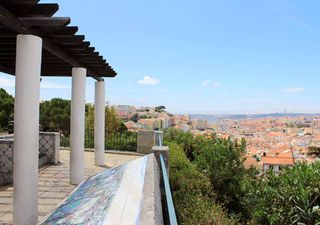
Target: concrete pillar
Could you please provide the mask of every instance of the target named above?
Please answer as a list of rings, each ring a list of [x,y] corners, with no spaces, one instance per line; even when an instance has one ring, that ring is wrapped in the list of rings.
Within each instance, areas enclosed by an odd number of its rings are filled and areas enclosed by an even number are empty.
[[[14,196],[13,224],[18,225],[33,225],[37,224],[38,214],[38,162],[39,140],[39,112],[40,90],[41,59],[42,49],[42,38],[31,35],[17,35],[16,58],[16,77],[15,81],[14,132],[13,170]]]
[[[71,113],[71,126],[70,161],[70,183],[76,185],[80,184],[82,182],[84,175],[84,149],[85,127],[85,99],[86,77],[86,68],[72,68],[72,90]]]
[[[94,127],[94,137],[95,159],[95,165],[100,166],[104,166],[105,162],[104,163],[104,158],[105,152],[104,154],[105,146],[105,85],[104,81],[96,81],[95,86],[95,105],[94,110],[95,108]]]
[[[156,134],[154,130],[141,130],[138,132],[137,143],[137,152],[143,154],[150,154],[153,147],[157,145],[156,142]]]

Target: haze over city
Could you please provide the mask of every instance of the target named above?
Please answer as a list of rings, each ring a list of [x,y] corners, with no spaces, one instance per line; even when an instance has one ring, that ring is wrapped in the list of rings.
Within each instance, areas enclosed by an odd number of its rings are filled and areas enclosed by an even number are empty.
[[[217,1],[205,0],[200,2],[188,1],[165,1],[157,2],[135,1],[102,1],[97,4],[88,5],[86,0],[77,1],[78,6],[75,11],[73,1],[58,1],[60,9],[56,16],[68,16],[72,18],[71,25],[76,23],[80,28],[79,33],[85,33],[87,39],[96,46],[100,53],[107,55],[107,59],[118,73],[116,79],[106,79],[106,99],[112,104],[126,104],[140,106],[148,106],[165,105],[171,113],[253,113],[292,112],[316,113],[320,111],[319,68],[320,37],[318,12],[320,1],[279,1],[273,0],[251,1]],[[42,81],[41,99],[50,99],[54,97],[71,99],[71,78],[52,78],[44,77]],[[14,77],[0,73],[0,87],[5,88],[9,93],[14,94]],[[87,78],[87,102],[94,102],[94,81]]]

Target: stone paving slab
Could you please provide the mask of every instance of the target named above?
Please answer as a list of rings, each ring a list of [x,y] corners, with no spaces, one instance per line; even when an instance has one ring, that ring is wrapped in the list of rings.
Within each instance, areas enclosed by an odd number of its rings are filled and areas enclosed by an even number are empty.
[[[55,165],[44,167],[39,170],[39,179],[38,183],[39,197],[38,204],[39,202],[39,216],[38,220],[41,221],[63,200],[74,190],[76,186],[69,184],[69,150],[60,150],[60,158],[61,164],[56,166]],[[113,154],[105,154],[105,160],[106,164],[105,167],[99,167],[94,165],[94,152],[85,152],[85,174],[86,178],[106,170],[106,169],[117,166],[140,157],[139,155]],[[13,198],[13,187],[11,186],[0,187],[0,225],[4,224],[6,225],[12,224]]]

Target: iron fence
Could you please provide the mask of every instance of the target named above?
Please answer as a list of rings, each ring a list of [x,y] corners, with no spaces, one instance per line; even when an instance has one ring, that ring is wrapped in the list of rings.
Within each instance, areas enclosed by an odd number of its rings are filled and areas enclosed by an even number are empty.
[[[130,151],[134,151],[133,152],[137,150],[137,132],[126,131],[120,132],[107,132],[106,130],[105,137],[105,149],[108,150]],[[93,149],[94,147],[94,130],[92,129],[86,129],[85,132],[85,148],[88,148]],[[69,135],[68,137],[61,135],[61,146],[64,147],[70,147],[70,139]]]
[[[112,150],[131,151],[137,151],[137,136],[138,136],[137,132],[125,131],[123,132],[106,132],[105,145],[105,149]]]

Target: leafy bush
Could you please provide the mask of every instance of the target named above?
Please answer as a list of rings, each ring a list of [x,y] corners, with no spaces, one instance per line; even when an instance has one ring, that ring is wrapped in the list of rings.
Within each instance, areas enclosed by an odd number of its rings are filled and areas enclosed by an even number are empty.
[[[212,188],[217,194],[217,198],[219,202],[227,207],[231,213],[245,213],[245,209],[242,207],[240,199],[243,194],[241,190],[241,183],[248,177],[254,177],[255,171],[245,168],[243,162],[245,158],[246,145],[244,141],[239,143],[230,139],[226,139],[214,138],[216,139],[207,138],[205,139],[200,139],[197,149],[195,163],[199,169],[205,173],[210,179]]]
[[[170,178],[173,189],[173,194],[179,219],[182,224],[224,224],[216,218],[226,218],[225,214],[221,214],[221,205],[227,208],[231,218],[236,214],[242,224],[280,225],[284,224],[305,225],[320,225],[320,162],[309,164],[298,163],[291,168],[285,168],[280,174],[276,174],[271,171],[258,178],[256,169],[246,169],[243,164],[246,147],[244,140],[240,142],[229,139],[217,138],[215,134],[204,136],[195,137],[190,133],[185,133],[173,129],[165,130],[165,143],[169,143],[171,152],[170,166],[171,170]]]
[[[214,224],[228,225],[237,224],[237,220],[232,218],[228,218],[222,207],[217,204],[215,200],[215,195],[212,190],[210,180],[202,173],[198,170],[196,166],[189,161],[185,155],[183,149],[178,145],[172,142],[169,147],[170,147],[170,181],[177,215],[179,224],[186,225],[190,225],[205,224],[209,225]]]
[[[255,224],[286,224],[309,225],[320,224],[320,190],[320,162],[312,164],[299,163],[290,168],[286,168],[280,175],[270,172],[266,174],[262,177],[243,184],[243,187],[245,194],[242,200],[243,204],[250,212],[251,217]]]
[[[41,130],[44,131],[60,132],[64,136],[68,137],[70,133],[70,120],[71,106],[71,102],[70,100],[66,100],[59,98],[54,98],[49,101],[45,101],[40,104],[40,118]]]
[[[164,144],[171,143],[169,142],[174,142],[180,145],[183,149],[188,159],[192,160],[194,159],[193,155],[194,156],[193,152],[195,151],[195,144],[192,133],[190,132],[186,132],[186,133],[177,129],[172,128],[168,128],[170,129],[165,130],[164,135],[164,140],[165,140]]]

